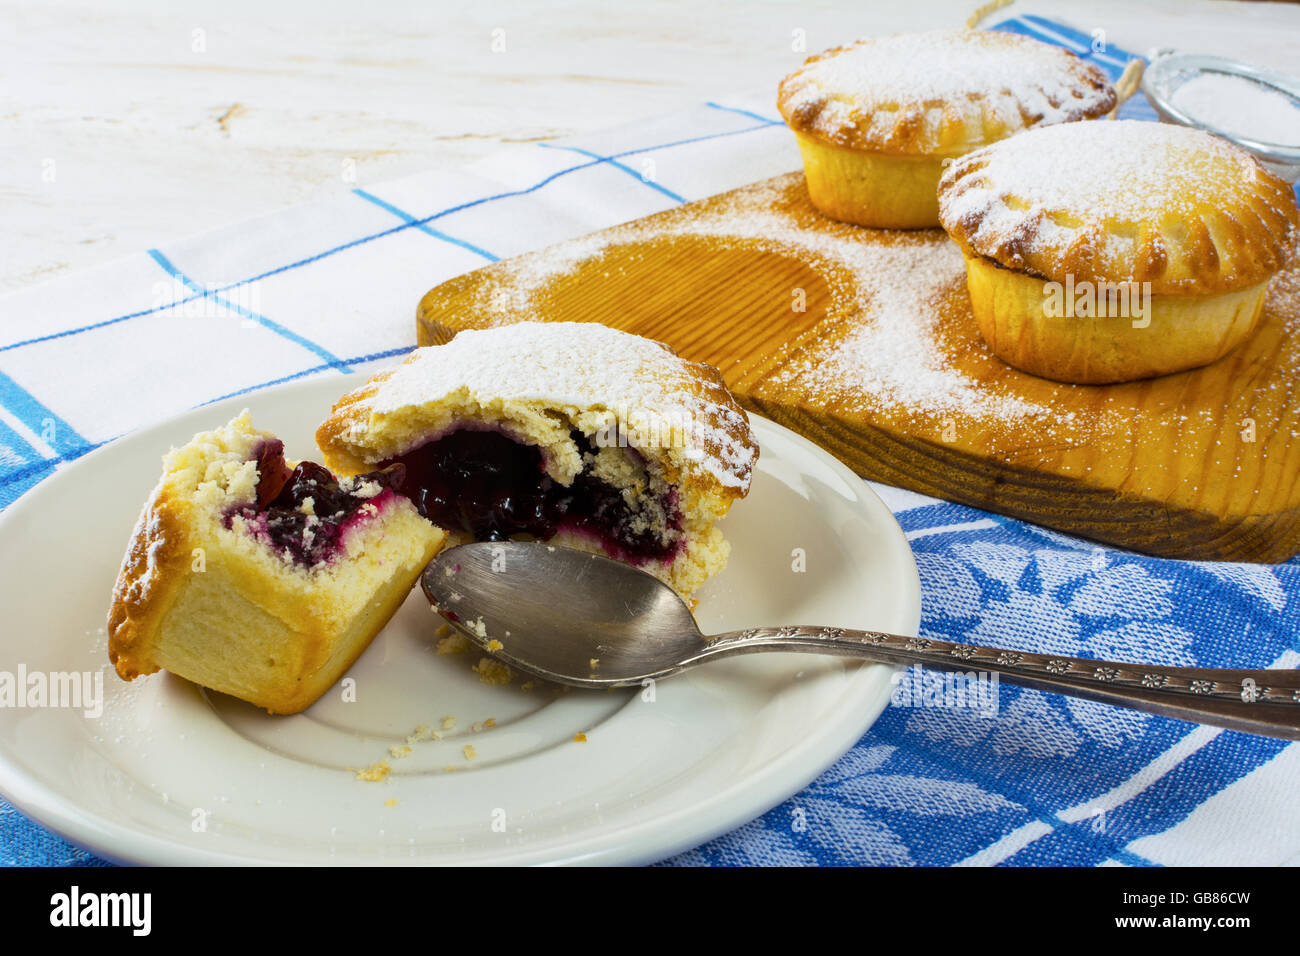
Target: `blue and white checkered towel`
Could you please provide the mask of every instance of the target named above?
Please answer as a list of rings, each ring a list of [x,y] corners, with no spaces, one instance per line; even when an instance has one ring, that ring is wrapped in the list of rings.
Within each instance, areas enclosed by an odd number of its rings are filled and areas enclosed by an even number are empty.
[[[656,121],[510,154],[469,174],[438,171],[277,213],[14,295],[0,301],[0,508],[68,462],[116,436],[207,402],[293,379],[387,366],[413,346],[413,306],[428,287],[484,264],[800,167],[797,153],[766,92],[749,100],[714,102]],[[891,706],[857,746],[809,788],[749,825],[674,859],[682,864],[1061,864],[1280,863],[1300,858],[1300,746],[1003,686],[996,718],[963,709]],[[1218,666],[1294,665],[1300,619],[1300,567],[1162,561],[1081,542],[1020,522],[890,489],[880,489],[912,542],[923,586],[923,635],[1063,653]],[[97,863],[0,802],[0,862],[26,864]],[[1094,47],[1093,37],[1036,17],[1022,17],[998,25],[1068,46],[1117,76],[1132,54]],[[1129,101],[1123,115],[1153,119],[1145,103]]]

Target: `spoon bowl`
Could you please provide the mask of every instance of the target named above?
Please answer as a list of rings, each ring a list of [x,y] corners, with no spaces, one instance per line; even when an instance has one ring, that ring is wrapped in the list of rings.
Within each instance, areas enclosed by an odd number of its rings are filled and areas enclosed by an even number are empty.
[[[421,577],[421,587],[433,606],[470,640],[511,667],[549,681],[581,687],[600,688],[635,685],[679,669],[680,662],[702,652],[707,645],[688,607],[676,593],[646,572],[599,555],[532,542],[485,542],[446,549],[431,562]]]

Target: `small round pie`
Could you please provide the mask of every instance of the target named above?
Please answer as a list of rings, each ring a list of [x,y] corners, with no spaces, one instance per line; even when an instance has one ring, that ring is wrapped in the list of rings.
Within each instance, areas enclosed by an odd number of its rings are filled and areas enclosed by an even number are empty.
[[[1103,73],[1065,49],[1024,36],[992,31],[943,31],[867,39],[814,56],[780,83],[778,107],[800,146],[810,198],[819,210],[837,220],[878,228],[923,228],[939,226],[935,189],[946,160],[1033,127],[1097,118],[1114,108],[1117,96]]]
[[[1036,375],[1070,383],[1097,384],[1138,379],[1202,366],[1220,358],[1249,336],[1261,315],[1270,278],[1286,264],[1299,220],[1293,189],[1244,151],[1211,134],[1183,127],[1146,122],[1118,121],[1067,125],[1032,131],[974,152],[952,163],[938,186],[942,225],[964,254],[973,314],[990,349],[1007,363]]]

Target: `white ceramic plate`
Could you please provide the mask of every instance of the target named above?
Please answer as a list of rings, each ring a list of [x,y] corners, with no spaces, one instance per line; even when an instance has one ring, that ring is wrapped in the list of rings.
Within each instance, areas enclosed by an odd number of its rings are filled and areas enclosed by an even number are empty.
[[[659,685],[652,702],[633,691],[559,693],[486,686],[471,669],[478,655],[440,656],[433,650],[436,622],[418,589],[352,669],[356,701],[345,702],[338,686],[302,715],[279,718],[163,673],[126,684],[107,665],[104,619],[113,582],[138,509],[156,480],[164,450],[251,407],[254,423],[283,437],[290,457],[316,458],[313,429],[355,377],[303,382],[209,406],[114,442],[61,470],[0,515],[0,672],[103,672],[103,713],[96,718],[72,707],[0,707],[0,790],[18,809],[77,843],[115,860],[162,864],[255,863],[640,863],[665,858],[746,823],[803,788],[856,742],[888,703],[891,670],[824,656],[767,654],[716,662]],[[910,549],[888,509],[848,468],[803,438],[767,420],[754,420],[762,453],[750,496],[735,507],[723,527],[734,548],[729,567],[700,593],[699,620],[706,634],[759,624],[831,624],[916,634],[920,588]],[[451,715],[458,721],[442,740],[418,743],[383,782],[360,782],[353,769],[375,764],[417,727]],[[795,571],[796,549],[802,549],[807,570]],[[497,726],[474,732],[489,717]]]

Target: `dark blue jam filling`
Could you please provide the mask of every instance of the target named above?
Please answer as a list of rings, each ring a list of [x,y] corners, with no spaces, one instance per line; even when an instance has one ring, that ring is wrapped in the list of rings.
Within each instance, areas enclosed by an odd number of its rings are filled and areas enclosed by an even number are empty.
[[[297,564],[309,567],[335,557],[339,549],[342,531],[361,507],[378,497],[361,497],[344,490],[328,469],[311,462],[301,462],[291,470],[284,459],[282,442],[276,439],[263,442],[255,453],[259,474],[255,504],[235,509],[226,516],[226,526],[230,527],[236,514],[241,516],[266,537],[270,546],[279,553],[286,554]],[[393,466],[353,478],[348,485],[354,489],[372,481],[384,488],[400,493],[404,477],[402,465]],[[306,515],[300,508],[308,497],[313,500],[313,516]]]
[[[680,536],[638,526],[638,515],[628,508],[621,491],[584,470],[568,488],[555,482],[546,474],[540,449],[494,431],[458,430],[381,464],[405,466],[406,485],[403,491],[428,520],[448,530],[468,532],[478,541],[500,541],[522,534],[546,541],[562,530],[596,538],[611,557],[635,563],[672,560],[681,548]],[[674,492],[659,501],[671,532],[681,531],[681,517]],[[596,451],[582,433],[574,430],[572,437],[584,455]]]

